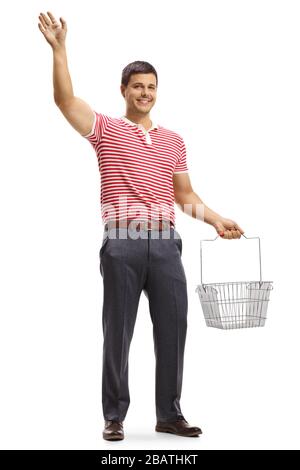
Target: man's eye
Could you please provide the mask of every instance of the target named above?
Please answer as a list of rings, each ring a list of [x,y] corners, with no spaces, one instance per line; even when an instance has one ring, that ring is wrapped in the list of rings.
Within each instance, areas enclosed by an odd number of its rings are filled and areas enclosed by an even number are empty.
[[[140,85],[136,85],[135,88],[140,87],[142,86]],[[155,90],[155,88],[153,87],[149,87],[153,90]]]

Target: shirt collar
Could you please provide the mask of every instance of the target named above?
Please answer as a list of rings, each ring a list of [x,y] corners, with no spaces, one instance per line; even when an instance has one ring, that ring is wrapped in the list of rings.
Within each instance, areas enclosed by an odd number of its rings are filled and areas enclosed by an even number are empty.
[[[139,127],[143,129],[145,128],[140,124],[138,124],[130,120],[125,116],[122,116],[121,119],[125,122],[126,122],[131,125]],[[151,128],[149,128],[147,132],[148,132],[153,129],[158,129],[158,124],[152,120],[152,124]]]

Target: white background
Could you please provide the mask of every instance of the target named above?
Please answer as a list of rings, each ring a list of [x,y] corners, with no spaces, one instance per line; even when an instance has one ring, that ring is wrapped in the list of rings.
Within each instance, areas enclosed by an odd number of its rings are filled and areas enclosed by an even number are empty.
[[[0,169],[1,219],[0,432],[0,446],[6,449],[299,449],[299,288],[299,112],[300,106],[299,31],[300,2],[287,0],[185,1],[155,0],[145,3],[137,1],[35,1],[12,1],[4,7],[1,28],[1,158]],[[52,51],[38,28],[38,14],[47,10],[66,19],[68,25],[67,44],[69,67],[75,93],[100,112],[116,117],[125,113],[125,103],[120,91],[121,70],[131,61],[145,60],[153,64],[158,73],[158,97],[151,115],[160,124],[181,134],[187,146],[190,175],[194,190],[207,205],[222,215],[236,220],[249,236],[261,236],[263,279],[274,281],[265,328],[225,331],[206,328],[196,288],[200,281],[199,239],[216,237],[214,228],[183,214],[176,206],[177,228],[183,240],[182,258],[188,282],[189,306],[184,375],[181,403],[183,412],[189,423],[203,428],[203,436],[194,439],[155,433],[154,356],[151,321],[146,297],[142,293],[129,361],[131,403],[124,423],[126,439],[112,444],[102,439],[103,422],[101,396],[102,336],[102,283],[98,258],[103,228],[100,216],[100,182],[96,156],[91,145],[72,128],[54,104],[52,80]],[[258,259],[255,253],[248,269],[252,279],[258,279]],[[247,239],[234,241],[220,240],[223,246],[243,244],[247,253]]]

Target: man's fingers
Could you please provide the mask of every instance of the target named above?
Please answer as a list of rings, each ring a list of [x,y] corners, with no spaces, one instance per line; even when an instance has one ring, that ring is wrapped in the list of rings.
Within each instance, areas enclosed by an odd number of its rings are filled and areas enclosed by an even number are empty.
[[[220,235],[221,236],[225,239],[239,239],[241,237],[241,233],[237,230],[230,229],[232,230],[225,230],[227,231],[223,232],[223,236],[221,232]]]
[[[242,235],[244,232],[243,230],[239,225],[235,223],[235,227],[238,231],[239,229],[239,231]]]
[[[42,23],[38,23],[38,26],[40,30],[43,34],[46,32],[45,28],[40,24]]]
[[[228,233],[230,234],[228,238],[231,239],[239,239],[241,236],[241,234],[239,230],[233,230],[231,229]]]
[[[53,24],[58,23],[55,19],[54,15],[50,12],[48,10],[47,13],[50,19]]]
[[[47,25],[42,15],[42,14],[39,15],[39,19],[41,23],[41,25],[44,26],[42,27],[46,29],[47,27]]]
[[[50,22],[46,15],[42,13],[40,14],[44,22],[47,26],[50,26]]]
[[[224,237],[222,238],[227,239],[231,239],[233,238],[232,231],[228,230],[227,229],[224,233]]]
[[[39,18],[44,29],[47,30],[51,25],[51,24],[48,18],[42,13],[39,16]]]
[[[66,30],[66,22],[61,16],[60,19],[62,25],[62,29]]]

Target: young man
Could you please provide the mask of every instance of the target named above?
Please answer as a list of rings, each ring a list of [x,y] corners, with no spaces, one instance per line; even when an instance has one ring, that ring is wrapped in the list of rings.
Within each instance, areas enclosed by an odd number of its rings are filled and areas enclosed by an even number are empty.
[[[199,427],[189,425],[184,417],[180,406],[187,321],[187,290],[185,274],[181,259],[182,251],[182,240],[175,226],[174,202],[189,215],[212,225],[220,236],[229,239],[239,238],[244,231],[233,221],[222,217],[207,207],[193,190],[189,178],[184,141],[180,135],[153,122],[150,118],[150,112],[156,102],[158,81],[156,70],[149,62],[135,61],[123,69],[121,91],[126,103],[126,115],[118,118],[113,118],[95,111],[86,103],[74,95],[67,64],[65,42],[67,27],[65,20],[60,17],[61,27],[51,13],[39,15],[39,29],[53,49],[54,66],[53,77],[55,103],[71,125],[91,143],[97,155],[101,177],[101,212],[105,228],[100,254],[100,271],[103,278],[104,295],[103,304],[103,331],[104,337],[103,354],[102,401],[105,424],[103,438],[109,440],[119,440],[124,438],[123,424],[130,402],[128,383],[128,357],[141,291],[148,297],[153,328],[156,362],[156,431],[171,433],[182,436],[199,436],[202,432]]]

